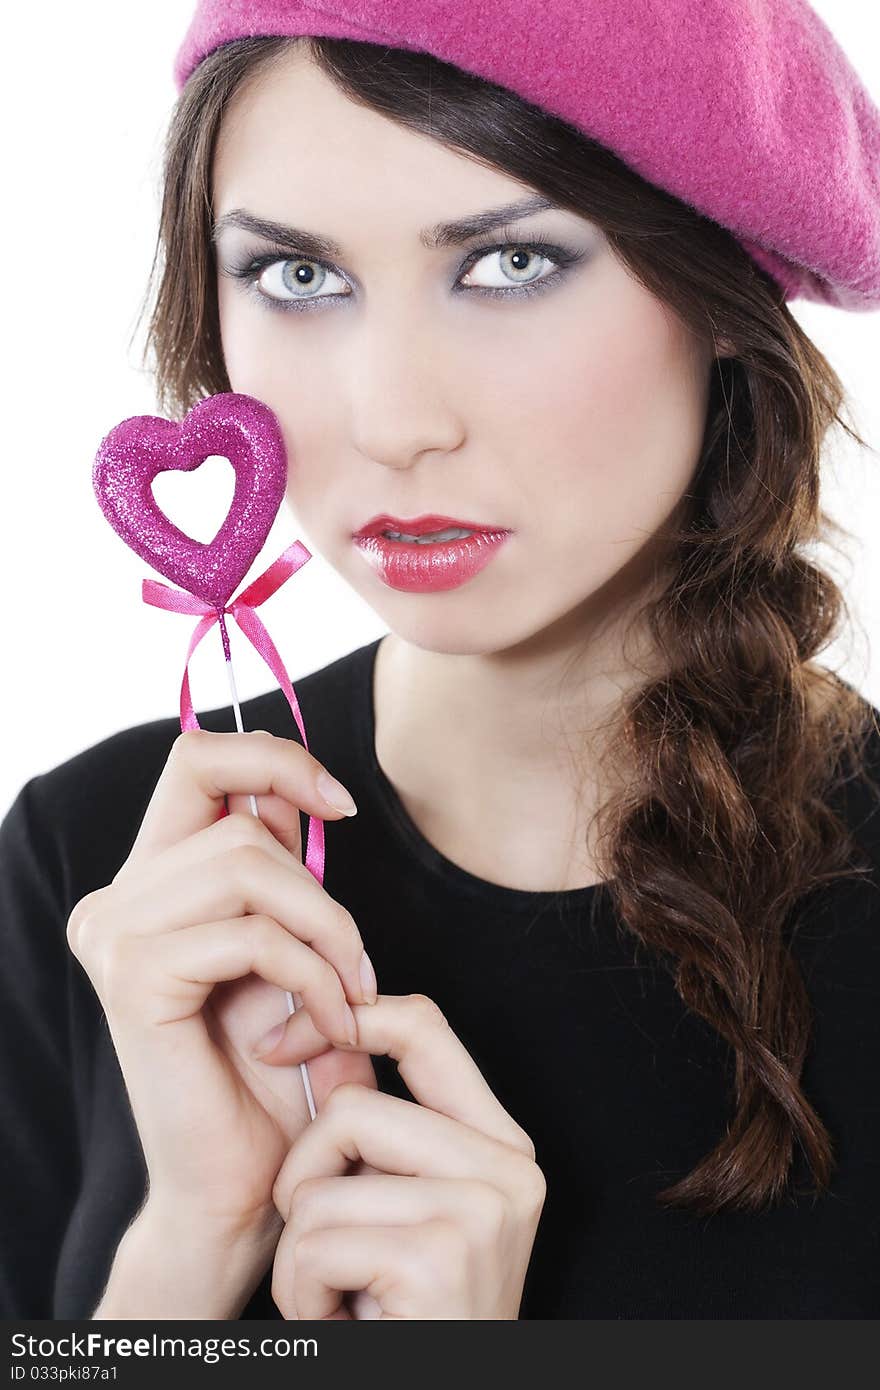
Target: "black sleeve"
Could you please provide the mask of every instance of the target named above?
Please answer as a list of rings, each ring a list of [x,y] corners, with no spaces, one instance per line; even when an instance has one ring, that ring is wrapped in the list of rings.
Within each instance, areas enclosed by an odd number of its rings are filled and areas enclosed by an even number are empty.
[[[34,778],[23,786],[0,826],[0,1112],[2,1119],[0,1187],[0,1315],[7,1318],[51,1318],[55,1272],[59,1251],[80,1181],[80,1155],[71,1061],[68,977],[71,954],[65,933],[69,912],[65,905],[60,862],[51,836],[35,811]]]

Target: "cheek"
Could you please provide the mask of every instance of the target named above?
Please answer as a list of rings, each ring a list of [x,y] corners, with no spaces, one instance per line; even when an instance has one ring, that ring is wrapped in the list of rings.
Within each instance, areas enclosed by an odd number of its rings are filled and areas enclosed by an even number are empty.
[[[570,320],[531,375],[533,410],[523,416],[524,438],[517,447],[533,457],[535,467],[524,467],[525,501],[536,504],[535,515],[550,516],[554,534],[576,546],[588,540],[611,555],[626,558],[667,518],[694,476],[703,439],[709,380],[689,334],[643,289],[627,299],[618,289],[606,313],[600,301],[592,306],[588,330]]]
[[[222,283],[217,294],[223,355],[231,390],[252,395],[267,404],[278,418],[285,441],[289,462],[286,502],[296,510],[297,500],[308,488],[308,480],[303,477],[303,460],[320,456],[317,447],[313,447],[311,434],[320,429],[322,417],[308,403],[323,398],[324,392],[307,378],[308,363],[298,364],[295,372],[290,366],[289,323],[282,314],[275,315],[242,300],[242,292],[236,287]]]
[[[283,313],[274,313],[253,302],[244,288],[221,276],[218,291],[218,308],[221,342],[225,366],[232,390],[256,396],[274,408],[274,402],[290,398],[289,348],[285,351],[284,323],[288,321]]]

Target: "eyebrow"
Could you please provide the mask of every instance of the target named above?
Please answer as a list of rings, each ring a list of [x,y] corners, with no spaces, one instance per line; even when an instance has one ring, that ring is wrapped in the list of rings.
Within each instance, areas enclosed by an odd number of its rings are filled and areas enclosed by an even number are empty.
[[[452,221],[438,223],[423,229],[419,235],[420,241],[428,250],[460,245],[516,219],[549,209],[563,210],[543,195],[534,195],[521,200],[464,216]],[[285,248],[304,252],[308,256],[322,256],[343,257],[343,249],[330,239],[302,229],[262,218],[240,207],[222,215],[212,227],[211,240],[216,245],[221,235],[227,228],[236,227]]]

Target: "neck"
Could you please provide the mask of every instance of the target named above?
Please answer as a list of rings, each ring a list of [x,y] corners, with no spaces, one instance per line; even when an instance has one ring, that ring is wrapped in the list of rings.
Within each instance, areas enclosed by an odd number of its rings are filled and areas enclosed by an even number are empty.
[[[591,824],[593,815],[624,770],[600,764],[626,691],[646,676],[641,662],[624,661],[616,645],[619,627],[610,623],[587,639],[581,626],[576,639],[562,630],[571,623],[544,630],[526,643],[493,653],[451,654],[423,649],[389,633],[379,644],[374,679],[377,759],[415,822],[432,845],[460,866],[494,882],[531,891],[548,891],[589,885],[604,876],[597,867]]]

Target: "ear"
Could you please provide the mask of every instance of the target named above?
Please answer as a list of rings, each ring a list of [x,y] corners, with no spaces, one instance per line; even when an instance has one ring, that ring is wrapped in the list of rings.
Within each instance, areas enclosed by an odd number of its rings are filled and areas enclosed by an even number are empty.
[[[726,339],[717,339],[715,345],[715,356],[717,359],[730,358],[737,356],[735,346]]]

